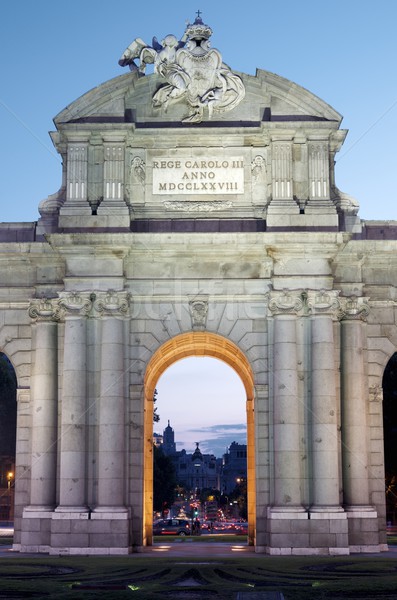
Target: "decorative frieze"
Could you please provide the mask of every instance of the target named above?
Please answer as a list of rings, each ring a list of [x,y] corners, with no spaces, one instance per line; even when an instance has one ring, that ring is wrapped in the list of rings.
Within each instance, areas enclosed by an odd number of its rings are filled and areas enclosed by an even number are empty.
[[[229,209],[233,207],[233,202],[231,201],[196,202],[175,201],[164,201],[164,207],[168,210],[187,212],[211,212]]]

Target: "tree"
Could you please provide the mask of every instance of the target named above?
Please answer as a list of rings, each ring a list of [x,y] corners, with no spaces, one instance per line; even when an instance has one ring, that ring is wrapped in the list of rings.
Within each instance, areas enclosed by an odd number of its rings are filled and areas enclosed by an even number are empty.
[[[246,520],[248,515],[247,506],[247,480],[244,478],[239,478],[239,479],[233,491],[229,496],[229,501],[236,501],[238,507],[239,515],[241,518]]]
[[[16,438],[16,393],[17,383],[14,370],[8,358],[2,353],[0,353],[0,454],[10,456],[15,456]]]
[[[164,506],[171,507],[175,500],[176,476],[174,466],[170,458],[163,453],[162,449],[153,445],[153,507],[155,511],[159,512],[163,510]]]
[[[158,408],[155,404],[157,400],[157,396],[158,394],[157,389],[154,390],[153,399],[154,406],[153,417],[153,422],[159,422],[160,418],[160,416],[157,412],[157,408]]]

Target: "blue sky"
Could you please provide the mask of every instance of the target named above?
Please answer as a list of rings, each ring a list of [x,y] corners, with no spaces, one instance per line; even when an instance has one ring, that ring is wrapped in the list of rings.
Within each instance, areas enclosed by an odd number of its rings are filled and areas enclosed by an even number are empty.
[[[62,109],[87,91],[127,71],[118,66],[119,57],[134,38],[140,37],[150,44],[153,35],[161,39],[169,33],[182,36],[186,21],[192,22],[198,9],[202,10],[202,19],[213,28],[212,45],[220,50],[224,61],[234,70],[254,75],[257,68],[274,72],[306,88],[324,100],[344,116],[342,127],[350,130],[347,139],[336,159],[336,181],[339,188],[357,199],[361,206],[360,214],[363,219],[397,219],[395,172],[397,165],[395,137],[397,130],[397,83],[396,68],[397,46],[397,3],[392,0],[335,0],[331,2],[309,0],[270,2],[258,0],[243,3],[232,0],[174,0],[168,3],[155,0],[149,3],[120,0],[70,0],[66,3],[58,0],[21,0],[17,3],[3,2],[0,11],[0,52],[1,70],[0,99],[0,221],[34,221],[39,217],[37,208],[40,201],[58,190],[61,184],[61,163],[48,135],[54,128],[52,120]],[[243,405],[240,418],[236,413],[233,423],[223,421],[224,411],[214,412],[213,424],[200,423],[207,428],[215,424],[236,425],[245,418]],[[210,388],[214,394],[212,406],[219,400],[225,378],[224,374]],[[201,438],[193,431],[188,443],[212,438],[214,430],[204,429]],[[191,416],[190,408],[201,401],[193,398],[188,408],[182,407]],[[198,388],[191,373],[190,393]],[[176,412],[176,422],[170,417],[177,430],[180,407]],[[189,423],[199,423],[202,417],[196,416]]]
[[[174,430],[177,450],[185,448],[187,452],[194,452],[195,442],[199,442],[201,451],[212,453],[219,457],[223,455],[232,441],[246,444],[246,415],[245,408],[246,396],[242,382],[233,369],[220,360],[208,357],[191,357],[182,360],[169,367],[160,378],[157,387],[158,392],[157,403],[160,422],[155,425],[155,432],[162,433],[169,421]]]
[[[212,45],[220,50],[226,63],[234,70],[254,74],[257,67],[276,73],[303,86],[323,99],[344,116],[342,127],[349,129],[349,135],[337,159],[336,178],[339,188],[357,198],[361,205],[361,217],[367,219],[396,219],[395,184],[396,159],[395,136],[397,129],[397,82],[395,61],[397,56],[397,3],[392,0],[335,0],[331,2],[309,0],[272,2],[253,0],[244,4],[230,0],[205,0],[140,3],[124,0],[69,0],[66,4],[57,0],[21,0],[17,3],[2,2],[0,14],[1,83],[0,88],[0,127],[2,143],[0,147],[0,221],[37,220],[37,206],[41,200],[59,189],[61,176],[60,158],[53,149],[48,133],[53,127],[52,119],[67,105],[90,89],[125,72],[118,64],[119,56],[136,36],[150,43],[154,34],[160,39],[168,33],[182,36],[186,21],[193,21],[198,8],[203,12],[202,19],[213,28]]]

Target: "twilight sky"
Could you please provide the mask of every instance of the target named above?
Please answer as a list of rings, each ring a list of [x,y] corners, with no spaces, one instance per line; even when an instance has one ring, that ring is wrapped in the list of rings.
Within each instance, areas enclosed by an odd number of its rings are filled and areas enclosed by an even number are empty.
[[[160,40],[170,32],[181,38],[187,21],[193,22],[199,8],[203,19],[213,30],[212,43],[232,70],[254,74],[257,68],[274,72],[310,90],[343,115],[342,127],[350,130],[345,143],[336,160],[336,183],[340,189],[356,198],[361,206],[360,214],[363,219],[397,219],[396,186],[397,155],[395,137],[397,130],[397,78],[396,73],[397,37],[395,31],[397,19],[397,3],[392,0],[335,0],[331,3],[319,0],[287,0],[276,2],[253,0],[246,4],[232,0],[202,0],[198,3],[187,0],[136,2],[129,0],[70,0],[65,4],[55,0],[20,0],[16,3],[2,2],[0,14],[1,83],[0,88],[0,221],[36,221],[38,202],[60,189],[61,181],[61,163],[48,135],[54,128],[52,119],[70,103],[89,90],[127,71],[118,65],[119,57],[134,38],[140,37],[150,45],[153,35]],[[221,453],[232,440],[240,441],[241,428],[229,429],[245,423],[244,397],[237,376],[227,367],[213,359],[187,359],[170,368],[159,383],[159,411],[166,425],[169,418],[176,432],[177,441],[183,442],[189,452],[199,440],[203,449]],[[200,360],[209,361],[203,372],[194,376],[192,364],[201,369]],[[200,391],[202,382],[211,382],[208,389]],[[230,377],[238,380],[225,390]],[[183,386],[182,398],[175,399]],[[204,408],[204,398],[210,404]]]

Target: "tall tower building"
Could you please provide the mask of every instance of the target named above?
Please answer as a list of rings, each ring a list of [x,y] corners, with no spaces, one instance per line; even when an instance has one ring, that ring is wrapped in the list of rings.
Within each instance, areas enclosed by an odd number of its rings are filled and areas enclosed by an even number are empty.
[[[169,455],[176,453],[176,448],[174,432],[173,428],[170,426],[170,422],[168,419],[168,424],[163,433],[163,443],[162,447],[164,454]]]

